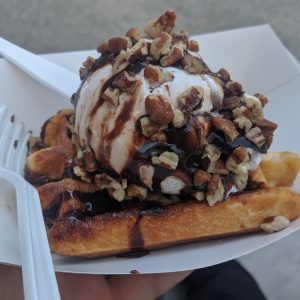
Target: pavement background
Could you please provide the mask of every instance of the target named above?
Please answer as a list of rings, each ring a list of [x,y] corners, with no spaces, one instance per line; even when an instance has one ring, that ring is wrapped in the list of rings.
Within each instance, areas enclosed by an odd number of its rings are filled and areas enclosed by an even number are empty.
[[[159,15],[165,10],[170,8],[176,10],[178,17],[177,28],[186,29],[191,34],[198,34],[260,24],[269,23],[289,50],[300,60],[300,0],[263,0],[180,0],[151,1],[143,0],[112,0],[108,1],[98,0],[0,0],[0,35],[21,46],[37,53],[45,53],[91,49],[95,47],[109,37],[124,34],[126,30],[134,25],[142,28],[147,20]],[[300,275],[300,233],[297,233],[274,244],[244,257],[240,260],[258,280],[268,299],[280,300],[285,299],[293,300],[299,299],[300,291],[299,279]]]

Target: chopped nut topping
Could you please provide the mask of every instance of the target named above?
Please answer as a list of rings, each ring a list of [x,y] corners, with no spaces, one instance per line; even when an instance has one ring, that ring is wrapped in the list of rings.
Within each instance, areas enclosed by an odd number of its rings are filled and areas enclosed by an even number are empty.
[[[169,169],[175,170],[177,167],[179,160],[179,158],[177,154],[172,152],[165,151],[159,156],[152,157],[152,162],[154,165],[163,167]]]
[[[222,201],[224,197],[225,191],[220,175],[219,175],[215,174],[217,175],[212,175],[211,179],[208,184],[207,188],[206,199],[209,205],[212,206],[216,203]]]
[[[145,200],[147,197],[148,192],[147,188],[142,187],[134,184],[132,184],[128,186],[126,190],[128,198],[136,198],[140,200]]]
[[[120,202],[122,202],[124,200],[125,196],[125,190],[119,182],[115,181],[113,181],[110,185],[108,189],[107,190],[110,196],[116,200]]]
[[[232,110],[234,118],[239,118],[237,117],[243,116],[249,119],[250,119],[251,113],[251,111],[247,108],[244,106],[243,106],[235,108],[233,111]]]
[[[101,98],[105,101],[106,101],[110,103],[114,106],[118,106],[119,102],[120,90],[117,88],[114,89],[114,88],[109,87],[102,93]]]
[[[96,52],[103,54],[107,52],[108,52],[108,41],[107,41],[103,43],[98,46],[96,50],[98,51]]]
[[[121,74],[116,77],[112,83],[112,85],[121,89],[122,91],[127,92],[131,94],[133,94],[140,83],[140,80],[138,79],[134,76],[129,75],[126,71],[123,71]]]
[[[165,79],[165,76],[160,67],[149,64],[146,67],[144,70],[144,74],[145,78],[149,81],[150,87],[153,88],[157,87],[163,83]]]
[[[278,125],[274,123],[263,118],[260,118],[256,119],[256,125],[261,129],[263,134],[266,139],[266,147],[269,148],[272,142],[273,138],[274,131],[276,130],[277,126]]]
[[[79,70],[79,74],[81,81],[88,73],[88,69],[83,67],[82,66]]]
[[[127,49],[126,51],[124,50],[123,49],[115,59],[112,70],[114,74],[115,74],[122,71],[123,70],[129,65],[129,60],[132,55],[131,49]]]
[[[130,49],[132,53],[132,56],[130,58],[132,61],[139,60],[147,56],[148,54],[148,47],[146,41],[142,40],[140,40]]]
[[[212,162],[215,162],[220,159],[221,153],[220,149],[215,146],[211,144],[207,144],[204,149],[202,158],[208,157],[211,163]]]
[[[261,102],[254,98],[251,98],[249,97],[244,100],[245,105],[250,111],[250,117],[251,121],[255,123],[257,118],[259,118],[263,117],[262,107]]]
[[[131,47],[132,45],[132,43],[130,39],[125,37],[113,37],[115,38],[111,38],[108,42],[108,50],[116,55],[120,53],[122,49],[123,50],[127,50],[126,49]]]
[[[143,135],[148,138],[158,131],[160,126],[160,125],[152,121],[149,117],[145,116],[145,117],[140,118],[140,121],[142,132]]]
[[[199,46],[198,42],[194,40],[190,40],[189,43],[188,50],[189,50],[193,52],[199,52],[200,49]]]
[[[76,176],[80,177],[82,181],[89,183],[91,183],[92,182],[91,177],[86,171],[85,169],[77,165],[78,166],[73,167],[73,171]]]
[[[202,87],[198,86],[192,86],[180,94],[177,99],[180,108],[185,112],[191,112],[202,103],[203,100],[204,90]]]
[[[89,56],[87,57],[85,62],[83,62],[83,66],[89,70],[89,68],[90,70],[92,66],[95,61],[95,59],[93,57]]]
[[[264,146],[266,139],[263,134],[261,129],[258,127],[253,127],[252,129],[248,131],[245,135],[245,137],[253,143],[258,147]]]
[[[226,69],[222,68],[217,72],[217,75],[222,81],[226,83],[227,82],[230,80],[230,75]]]
[[[191,74],[200,74],[204,71],[204,67],[199,57],[197,57],[189,55],[185,55],[182,61],[182,65],[184,70]]]
[[[232,81],[228,81],[226,84],[226,87],[232,96],[242,96],[244,93],[242,86],[240,83]]]
[[[186,119],[184,114],[181,110],[177,109],[175,109],[174,112],[173,126],[176,128],[180,128],[184,126]]]
[[[172,65],[180,60],[184,57],[184,53],[182,48],[180,48],[177,46],[173,46],[170,52],[166,55],[161,58],[160,63],[163,67],[171,66]]]
[[[163,131],[159,131],[155,133],[151,136],[150,140],[154,142],[156,141],[161,142],[167,143],[168,141],[168,139],[166,133],[163,132]]]
[[[259,93],[256,93],[254,96],[258,98],[262,105],[263,108],[268,102],[269,102],[267,97]]]
[[[132,41],[136,42],[139,41],[140,37],[140,30],[136,27],[132,28],[131,28],[127,31],[126,36],[127,37],[129,37]]]
[[[241,173],[239,174],[235,174],[234,177],[234,183],[239,191],[243,191],[246,188],[248,180],[248,173]]]
[[[272,221],[262,223],[260,227],[267,233],[272,233],[280,231],[284,229],[289,226],[290,222],[289,219],[283,216],[275,216]]]
[[[240,116],[238,117],[233,121],[238,127],[246,132],[247,132],[251,129],[252,125],[252,123],[249,119],[244,116]]]
[[[202,186],[204,184],[208,183],[211,178],[211,175],[208,173],[202,170],[198,170],[194,173],[193,178],[195,187],[196,186]]]
[[[239,107],[240,103],[240,98],[236,96],[231,96],[233,97],[226,98],[223,100],[222,109],[227,109],[232,110],[238,107]]]
[[[229,173],[228,169],[226,169],[224,162],[222,160],[218,160],[218,161],[210,163],[209,168],[208,166],[207,172],[210,173],[215,174],[228,175]]]
[[[227,119],[221,118],[222,117],[217,117],[212,120],[212,122],[213,126],[217,129],[223,132],[225,136],[226,140],[230,145],[239,134],[233,122]]]
[[[155,38],[162,32],[165,31],[163,32],[171,33],[175,25],[176,17],[176,13],[173,11],[166,11],[163,15],[156,19],[149,21],[144,30],[144,32],[150,36],[150,37]]]
[[[139,176],[141,181],[145,186],[151,190],[152,190],[153,181],[153,177],[155,170],[155,168],[151,165],[143,165],[139,167]]]
[[[241,147],[239,147],[235,149],[234,150],[227,160],[225,165],[227,169],[236,174],[247,174],[250,168],[250,164],[249,155],[246,153],[245,155],[245,149]]]
[[[191,195],[197,200],[200,201],[205,200],[205,193],[203,192],[196,192]]]
[[[186,186],[186,183],[180,178],[176,176],[167,176],[161,183],[161,192],[165,194],[171,194],[175,195],[180,194],[181,190]]]
[[[172,122],[174,115],[172,108],[167,98],[162,95],[155,94],[151,94],[146,97],[145,102],[145,106],[147,114],[149,114],[151,120],[160,124],[167,124],[171,122]]]
[[[189,46],[189,34],[186,32],[181,30],[177,33],[172,35],[172,46],[174,46],[175,45],[183,50],[187,50]]]
[[[154,59],[158,61],[162,55],[167,55],[170,51],[171,50],[172,38],[168,33],[164,32],[161,32],[158,37],[153,40],[150,47],[150,54]]]

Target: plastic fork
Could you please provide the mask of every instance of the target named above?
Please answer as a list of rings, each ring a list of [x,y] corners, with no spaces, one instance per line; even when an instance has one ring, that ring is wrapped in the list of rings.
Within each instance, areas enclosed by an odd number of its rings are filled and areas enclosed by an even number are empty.
[[[53,300],[60,299],[60,297],[54,270],[41,209],[39,196],[37,190],[25,180],[22,176],[26,160],[27,148],[27,143],[30,137],[30,133],[24,131],[24,127],[22,123],[17,123],[14,116],[9,117],[7,112],[8,110],[6,106],[0,106],[0,176],[12,184],[16,191],[17,211],[20,249],[22,265],[23,285],[25,299],[32,300],[48,299]]]

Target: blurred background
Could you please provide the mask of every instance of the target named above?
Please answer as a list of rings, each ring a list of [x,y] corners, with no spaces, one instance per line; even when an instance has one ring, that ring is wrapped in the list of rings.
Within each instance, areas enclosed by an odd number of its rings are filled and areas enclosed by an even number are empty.
[[[177,28],[185,29],[191,34],[198,34],[269,23],[284,44],[299,61],[300,59],[300,0],[287,0],[283,1],[275,0],[174,0],[166,1],[128,0],[111,0],[107,1],[99,0],[0,0],[0,35],[9,40],[21,46],[37,53],[45,53],[92,49],[109,37],[121,35],[125,33],[129,27],[136,26],[142,28],[147,20],[159,15],[166,9],[176,10],[178,17]],[[299,279],[300,271],[300,234],[295,234],[274,244],[240,259],[243,265],[254,275],[268,299],[299,299],[300,291]]]

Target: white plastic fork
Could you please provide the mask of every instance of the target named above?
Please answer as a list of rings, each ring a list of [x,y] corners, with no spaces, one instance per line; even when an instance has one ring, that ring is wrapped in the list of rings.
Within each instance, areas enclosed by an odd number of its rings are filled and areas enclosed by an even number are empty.
[[[52,261],[41,209],[39,196],[37,190],[25,180],[22,176],[26,160],[27,148],[27,143],[30,137],[30,132],[24,132],[24,127],[22,123],[16,123],[13,115],[9,118],[7,112],[8,110],[6,106],[0,106],[0,177],[6,180],[12,184],[16,191],[19,238],[22,266],[23,284],[25,299],[30,300],[59,300],[60,297]]]

